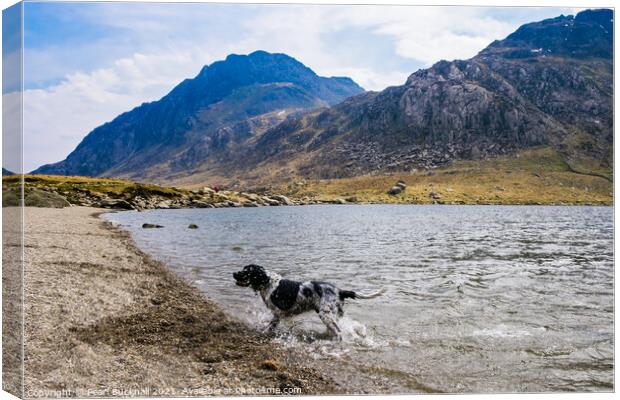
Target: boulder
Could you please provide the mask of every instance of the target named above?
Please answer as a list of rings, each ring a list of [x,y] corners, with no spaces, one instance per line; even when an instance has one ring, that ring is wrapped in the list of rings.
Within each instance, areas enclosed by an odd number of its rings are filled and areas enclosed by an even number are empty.
[[[191,202],[191,206],[198,208],[213,208],[213,205],[209,203],[202,201],[196,200]]]
[[[245,193],[241,193],[241,197],[242,196],[253,202],[256,202],[258,199],[257,195],[253,194]]]
[[[288,205],[294,205],[292,201],[287,197],[283,195],[275,195],[271,197],[281,203]]]
[[[271,206],[279,206],[280,204],[281,203],[277,200],[273,199],[269,197],[263,197],[262,200],[266,203]]]
[[[192,223],[193,224],[189,224],[188,229],[198,229],[198,226],[197,225]]]
[[[222,201],[229,200],[229,197],[226,195],[222,193],[216,193],[216,198],[217,196],[218,200]]]
[[[131,210],[136,208],[128,202],[124,200],[120,199],[103,199],[97,204],[98,207],[105,208],[116,209],[120,209]]]
[[[57,193],[34,189],[29,189],[25,191],[24,204],[25,206],[34,207],[57,208],[62,208],[72,206],[65,197]],[[3,207],[10,206],[20,206],[21,190],[18,188],[3,188],[2,191],[3,203]]]
[[[139,197],[135,197],[133,201],[133,204],[136,209],[141,210],[147,208],[147,204],[145,200],[143,198]]]
[[[402,187],[398,186],[393,186],[387,193],[390,195],[396,195],[402,193],[403,189]]]
[[[433,191],[429,193],[429,197],[434,200],[438,200],[441,199],[441,195],[438,193]]]
[[[169,209],[170,207],[170,203],[166,201],[161,201],[155,204],[155,208],[162,209]]]
[[[143,229],[159,228],[163,228],[163,226],[161,225],[148,223],[144,223],[142,226]]]

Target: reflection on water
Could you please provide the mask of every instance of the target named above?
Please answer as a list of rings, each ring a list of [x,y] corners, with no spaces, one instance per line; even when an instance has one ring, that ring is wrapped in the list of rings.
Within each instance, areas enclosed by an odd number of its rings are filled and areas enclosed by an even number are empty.
[[[324,329],[316,315],[306,314],[284,323],[276,340],[291,346],[307,348],[314,357],[339,357],[383,375],[408,380],[424,391],[471,392],[613,390],[613,208],[603,207],[348,205],[344,206],[274,207],[247,209],[159,210],[110,214],[106,217],[130,229],[138,245],[174,268],[223,305],[225,309],[260,327],[269,319],[264,306],[250,289],[236,287],[230,274],[247,263],[257,263],[290,278],[327,280],[342,288],[370,292],[382,287],[387,291],[380,299],[349,301],[345,307],[345,341],[334,343],[322,337]],[[148,230],[139,228],[145,222],[165,225],[164,229]],[[186,229],[191,222],[200,226],[197,230]]]

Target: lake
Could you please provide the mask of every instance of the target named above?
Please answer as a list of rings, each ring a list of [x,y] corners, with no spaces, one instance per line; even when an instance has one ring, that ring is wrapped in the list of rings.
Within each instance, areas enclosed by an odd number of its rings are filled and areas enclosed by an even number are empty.
[[[324,327],[313,312],[282,323],[275,341],[304,349],[315,358],[335,358],[385,377],[405,382],[411,390],[451,392],[609,391],[613,390],[613,207],[382,205],[319,205],[315,206],[134,211],[108,214],[104,217],[130,231],[138,246],[176,271],[222,305],[224,310],[260,329],[270,318],[261,300],[249,289],[235,286],[231,273],[252,262],[292,279],[329,281],[344,289],[370,293],[384,287],[385,294],[372,300],[347,300],[343,322],[344,340],[338,343],[322,337]],[[163,229],[141,229],[144,222],[164,225]],[[186,229],[190,223],[198,224],[198,230]]]

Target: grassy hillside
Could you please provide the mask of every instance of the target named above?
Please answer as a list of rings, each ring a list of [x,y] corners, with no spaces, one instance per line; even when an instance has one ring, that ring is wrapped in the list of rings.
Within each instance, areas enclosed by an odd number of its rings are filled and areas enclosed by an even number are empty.
[[[76,176],[32,175],[24,175],[26,197],[29,191],[38,190],[46,190],[50,189],[65,196],[69,201],[78,197],[80,193],[94,193],[106,196],[112,198],[127,198],[134,197],[139,194],[148,195],[159,195],[163,197],[178,197],[183,194],[182,190],[147,184],[141,184],[122,179],[108,178],[95,178]],[[18,186],[22,177],[21,175],[3,176],[3,189],[9,189]]]
[[[70,204],[75,205],[101,206],[102,202],[113,200],[121,200],[127,202],[126,207],[132,207],[137,209],[154,208],[198,207],[228,201],[235,203],[249,200],[242,198],[238,192],[223,191],[219,193],[160,186],[151,184],[138,183],[123,179],[107,178],[96,178],[75,176],[37,175],[23,175],[25,185],[24,190],[26,206],[51,207],[62,207]],[[18,193],[21,175],[3,176],[3,206],[18,206]],[[114,207],[107,205],[112,208],[123,208],[123,205]]]
[[[137,208],[158,208],[161,202],[166,202],[173,207],[202,207],[206,204],[218,206],[242,206],[253,201],[265,206],[266,195],[285,194],[296,204],[309,204],[317,202],[334,202],[342,198],[347,202],[371,203],[438,204],[582,204],[613,205],[612,171],[594,167],[582,160],[578,167],[566,163],[557,152],[549,148],[538,148],[513,155],[480,161],[458,161],[447,167],[409,174],[402,173],[327,180],[305,180],[301,178],[292,179],[289,184],[276,185],[258,190],[258,196],[238,191],[223,190],[219,192],[170,187],[139,183],[123,179],[78,177],[74,176],[25,175],[26,205],[43,206],[61,206],[65,203],[87,205],[96,205],[105,199],[118,199],[126,201]],[[3,205],[17,205],[16,194],[21,175],[3,176]],[[401,194],[389,195],[388,190],[398,181],[402,181],[408,186]]]
[[[447,167],[427,172],[373,176],[366,176],[344,179],[309,181],[301,181],[278,189],[289,196],[301,198],[306,197],[317,199],[355,198],[358,202],[429,204],[433,203],[448,204],[602,204],[609,205],[613,204],[613,185],[611,181],[612,171],[599,171],[591,172],[583,168],[575,173],[576,169],[568,165],[558,153],[549,148],[540,148],[521,152],[516,155],[505,156],[483,161],[458,161]],[[402,194],[388,196],[387,191],[399,180],[405,181],[407,188]]]

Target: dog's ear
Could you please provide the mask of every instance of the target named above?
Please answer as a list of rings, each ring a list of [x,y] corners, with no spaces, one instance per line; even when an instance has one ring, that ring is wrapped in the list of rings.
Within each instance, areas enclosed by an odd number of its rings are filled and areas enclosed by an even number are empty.
[[[270,281],[270,277],[268,275],[265,271],[263,267],[253,264],[252,264],[248,270],[250,273],[249,278],[250,284],[254,290],[259,290],[268,285]]]

